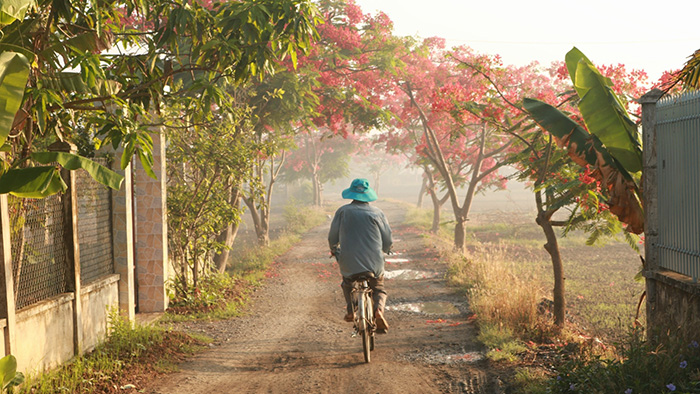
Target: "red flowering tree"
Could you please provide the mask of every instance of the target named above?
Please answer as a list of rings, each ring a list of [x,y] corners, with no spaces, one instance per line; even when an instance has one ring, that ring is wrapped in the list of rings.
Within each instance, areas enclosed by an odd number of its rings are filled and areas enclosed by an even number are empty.
[[[495,87],[509,95],[515,95],[517,91],[509,79],[513,70],[503,68],[498,57],[479,55],[464,47],[446,51],[441,40],[431,39],[410,48],[410,53],[405,56],[406,67],[400,75],[398,82],[404,96],[399,108],[404,125],[409,126],[417,143],[416,153],[432,168],[425,167],[427,180],[435,179],[432,174],[439,174],[439,178],[449,197],[455,218],[454,249],[464,250],[466,237],[465,228],[475,193],[494,187],[505,187],[505,178],[498,175],[498,171],[506,162],[507,153],[512,149],[514,142],[506,133],[507,129],[512,129],[510,109],[495,99]],[[441,199],[437,195],[431,194],[437,215]],[[476,73],[471,69],[460,66],[465,62],[486,72]],[[457,188],[465,186],[467,191],[463,200],[458,197]]]
[[[301,130],[296,142],[300,150],[293,153],[285,167],[285,179],[289,180],[308,177],[313,187],[313,204],[322,204],[322,186],[324,182],[340,177],[347,173],[348,153],[354,144],[353,135],[385,127],[389,115],[383,105],[388,91],[394,87],[386,75],[395,63],[394,53],[396,44],[391,32],[392,24],[385,14],[372,15],[366,14],[352,0],[344,1],[323,0],[317,4],[326,22],[318,27],[320,38],[309,50],[308,55],[297,58],[299,83],[310,86],[307,97],[313,98],[314,104],[307,112],[307,117],[299,123]],[[337,140],[345,138],[347,142]]]

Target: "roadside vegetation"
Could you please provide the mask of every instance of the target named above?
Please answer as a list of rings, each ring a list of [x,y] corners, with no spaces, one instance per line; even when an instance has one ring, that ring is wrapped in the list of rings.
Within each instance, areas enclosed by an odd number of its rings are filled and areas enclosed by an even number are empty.
[[[107,340],[87,355],[81,356],[58,368],[42,373],[28,375],[16,392],[22,393],[46,394],[61,393],[117,393],[137,387],[152,378],[156,374],[175,371],[179,362],[206,346],[208,339],[155,326],[133,326],[116,311],[110,313],[110,332]]]
[[[326,220],[326,213],[322,207],[308,206],[292,203],[285,206],[281,215],[284,219],[283,230],[266,245],[259,245],[253,242],[236,244],[235,249],[231,251],[227,270],[223,273],[212,271],[203,277],[198,286],[181,297],[172,291],[171,303],[166,313],[166,320],[173,321],[204,319],[225,319],[237,316],[245,306],[248,294],[263,283],[264,279],[276,276],[275,258],[283,254],[299,241],[302,234]]]
[[[479,329],[478,340],[488,348],[487,357],[498,367],[514,371],[508,382],[514,393],[656,393],[671,392],[700,393],[700,352],[696,341],[651,345],[644,336],[644,313],[637,311],[644,284],[634,278],[639,271],[639,262],[634,251],[625,243],[612,241],[606,246],[587,246],[585,234],[571,233],[562,239],[561,245],[567,277],[568,311],[566,329],[560,330],[554,325],[551,296],[551,267],[542,248],[544,239],[531,218],[525,214],[507,213],[508,225],[502,224],[506,214],[474,214],[467,226],[466,253],[455,253],[452,243],[449,218],[435,235],[428,233],[432,223],[431,211],[410,207],[406,223],[425,230],[427,246],[433,247],[447,266],[447,282],[466,296]]]
[[[285,229],[266,246],[241,247],[231,258],[228,271],[224,273],[213,272],[202,278],[197,291],[193,291],[185,298],[174,298],[160,324],[134,327],[114,310],[110,314],[110,332],[106,341],[90,353],[49,372],[28,375],[16,392],[23,393],[118,393],[141,387],[155,375],[176,371],[179,362],[198,351],[206,348],[211,339],[206,337],[174,330],[170,323],[187,320],[228,319],[239,315],[245,306],[248,294],[263,283],[265,279],[276,276],[274,260],[298,242],[302,234],[326,220],[326,214],[321,208],[301,205],[288,205],[284,211]]]

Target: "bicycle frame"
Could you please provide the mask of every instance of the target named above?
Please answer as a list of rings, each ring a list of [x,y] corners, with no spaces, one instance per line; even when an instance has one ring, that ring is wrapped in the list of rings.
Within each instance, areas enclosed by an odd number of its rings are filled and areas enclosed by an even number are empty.
[[[372,295],[372,290],[366,278],[362,278],[353,282],[353,288],[352,292],[353,298],[354,324],[356,333],[361,335],[363,339],[363,350],[366,363],[370,361],[370,352],[374,347],[374,332],[376,328],[374,317],[374,305]]]

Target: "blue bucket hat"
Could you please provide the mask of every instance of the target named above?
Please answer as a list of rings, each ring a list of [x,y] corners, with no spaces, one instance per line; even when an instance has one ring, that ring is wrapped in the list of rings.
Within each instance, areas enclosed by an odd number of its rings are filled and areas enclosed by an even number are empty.
[[[351,199],[360,201],[365,202],[369,202],[377,200],[377,195],[375,191],[369,186],[369,181],[363,178],[353,179],[350,188],[343,190],[342,195],[343,199]]]

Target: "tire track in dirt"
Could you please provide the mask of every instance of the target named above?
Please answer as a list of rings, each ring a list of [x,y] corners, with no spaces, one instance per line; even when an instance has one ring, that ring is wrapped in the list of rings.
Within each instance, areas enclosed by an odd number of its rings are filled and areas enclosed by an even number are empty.
[[[364,364],[360,338],[351,338],[352,325],[343,321],[344,308],[338,268],[327,256],[327,234],[329,222],[308,232],[297,245],[278,259],[277,272],[254,296],[248,314],[229,321],[203,324],[215,324],[222,333],[220,344],[180,365],[180,371],[155,380],[144,392],[156,394],[203,393],[495,393],[500,391],[488,372],[486,361],[480,360],[480,348],[474,341],[474,328],[467,318],[468,310],[463,299],[451,293],[444,283],[444,266],[435,260],[433,251],[423,245],[420,234],[402,225],[404,209],[401,205],[381,201],[376,203],[387,215],[394,231],[395,249],[406,262],[387,263],[387,271],[401,269],[429,273],[425,279],[387,279],[388,300],[386,316],[391,327],[387,335],[378,335],[370,364]],[[449,313],[424,314],[410,310],[405,307],[427,302],[455,304],[457,308]]]

